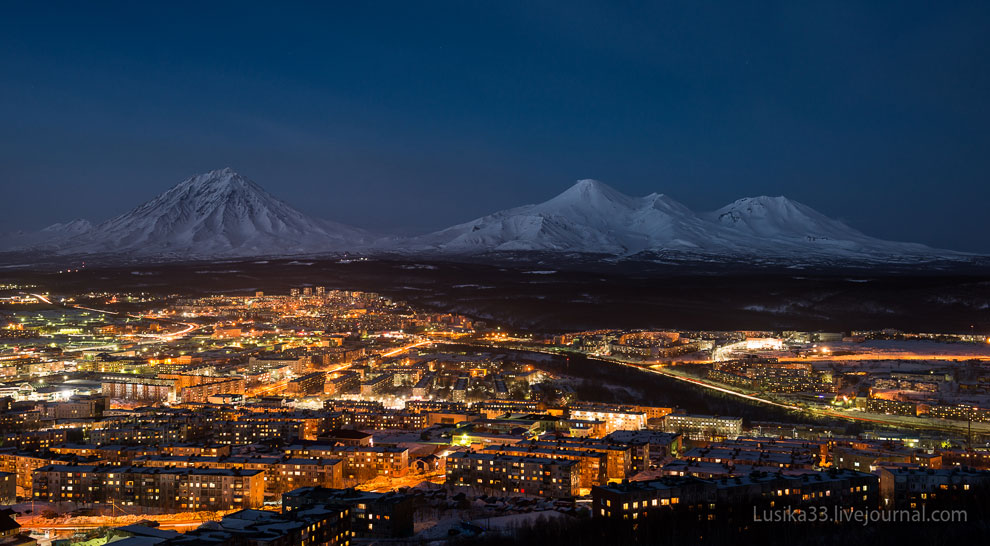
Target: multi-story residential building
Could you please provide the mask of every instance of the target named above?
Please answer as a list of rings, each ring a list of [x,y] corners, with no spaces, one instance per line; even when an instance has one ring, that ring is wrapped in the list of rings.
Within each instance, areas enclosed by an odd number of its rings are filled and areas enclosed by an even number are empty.
[[[100,418],[109,406],[109,397],[102,395],[93,395],[87,396],[75,395],[65,401],[49,402],[42,402],[35,405],[35,409],[40,412],[40,419],[45,420],[82,419]]]
[[[414,529],[413,515],[415,506],[413,497],[395,492],[379,493],[346,489],[336,489],[317,487],[303,487],[284,494],[282,498],[283,514],[293,514],[321,507],[342,510],[349,514],[351,531],[355,537],[373,539],[388,539],[412,536]]]
[[[161,546],[201,546],[206,544],[214,546],[285,546],[294,545],[317,546],[349,546],[352,534],[350,528],[351,519],[347,508],[329,508],[321,506],[289,513],[281,513],[265,510],[246,509],[228,514],[218,521],[212,521],[196,529],[183,533],[162,530],[141,525],[131,525],[110,531],[111,541],[126,545],[137,544],[155,544]]]
[[[647,424],[647,416],[646,412],[623,406],[581,403],[569,405],[570,416],[575,419],[605,422],[605,435],[609,434],[617,430],[640,430],[645,428]]]
[[[901,447],[890,446],[854,445],[833,445],[831,449],[832,464],[838,468],[861,471],[874,472],[881,466],[892,464],[898,464],[919,465],[934,468],[941,468],[941,457],[917,450],[913,450]]]
[[[405,410],[409,412],[418,413],[443,412],[451,411],[456,412],[462,412],[467,411],[467,405],[463,403],[439,400],[408,400],[405,405]]]
[[[879,485],[883,508],[892,509],[914,509],[926,506],[930,508],[946,508],[960,505],[963,500],[979,498],[975,495],[985,496],[990,489],[990,472],[957,468],[936,469],[899,466],[881,466],[877,471],[880,481]]]
[[[468,422],[472,422],[481,419],[481,414],[471,411],[444,410],[442,411],[427,411],[422,413],[426,415],[427,419],[426,425],[431,426],[439,424],[444,425],[453,425]]]
[[[778,446],[771,441],[763,444],[755,442],[736,442],[716,443],[709,446],[689,449],[680,456],[685,460],[691,462],[703,462],[719,464],[727,467],[742,466],[764,467],[780,469],[813,469],[823,462],[822,446],[818,444],[800,446],[789,444]]]
[[[492,453],[458,452],[446,456],[446,483],[453,486],[472,487],[488,491],[550,497],[571,497],[579,494],[581,487],[577,460],[568,460],[551,458],[507,455]]]
[[[135,458],[158,454],[158,448],[138,446],[79,444],[60,444],[50,448],[50,452],[62,455],[74,455],[80,457],[92,457],[104,463],[118,465],[129,465]]]
[[[12,432],[17,431],[33,430],[42,426],[42,412],[35,409],[8,409],[0,412],[0,430]],[[9,400],[9,398],[4,399]]]
[[[425,413],[419,413],[395,411],[384,411],[382,412],[357,412],[344,414],[344,426],[359,430],[371,430],[402,429],[411,430],[427,428],[429,416]]]
[[[369,446],[373,445],[373,435],[371,434],[349,429],[334,429],[320,436],[319,441],[328,443],[332,445],[338,445]]]
[[[38,501],[57,502],[65,501],[94,506],[105,505],[132,506],[168,512],[191,510],[227,510],[260,507],[264,499],[264,474],[258,470],[235,470],[200,468],[175,468],[131,467],[56,464],[37,468],[33,475],[33,498]]]
[[[276,465],[282,461],[284,457],[276,456],[218,457],[214,456],[180,456],[158,455],[138,458],[134,460],[133,465],[154,468],[193,468],[251,470],[264,472],[265,492],[266,497],[275,498],[284,488],[280,483]]]
[[[578,486],[582,489],[588,489],[594,485],[604,484],[608,482],[607,465],[608,454],[604,453],[564,447],[538,447],[529,445],[529,441],[513,445],[506,444],[500,445],[492,445],[484,448],[483,453],[522,457],[534,460],[561,460],[574,461],[576,465],[573,471],[577,476]]]
[[[505,400],[488,400],[483,402],[479,402],[471,405],[471,409],[480,413],[486,418],[495,418],[508,413],[535,413],[541,411],[545,408],[541,402],[531,401]]]
[[[340,413],[353,412],[363,412],[367,411],[374,412],[380,412],[385,411],[385,407],[381,402],[366,400],[355,400],[333,399],[329,399],[324,402],[324,409],[334,412]]]
[[[529,447],[535,448],[575,450],[605,454],[605,476],[607,480],[622,480],[627,478],[634,472],[633,459],[633,447],[628,444],[613,443],[598,439],[544,435],[533,441],[517,444],[512,447],[516,448]],[[642,470],[645,468],[639,468],[635,470]]]
[[[917,416],[918,410],[918,404],[913,402],[874,398],[866,400],[866,410],[870,412],[892,415]]]
[[[742,431],[742,418],[701,415],[675,414],[671,413],[663,418],[663,431],[671,433],[680,433],[691,439],[713,441],[738,438]]]
[[[693,477],[668,477],[652,480],[616,483],[592,488],[592,511],[594,517],[633,522],[640,519],[657,523],[684,517],[688,521],[716,521],[744,526],[753,524],[754,513],[758,515],[765,509],[786,507],[787,510],[831,505],[846,509],[875,509],[879,504],[879,481],[876,475],[844,470],[788,476],[776,473],[754,472],[749,475],[714,479],[705,479]]]
[[[928,414],[930,417],[943,419],[956,420],[971,420],[975,422],[990,422],[990,409],[986,409],[964,404],[953,405],[949,404],[934,404],[929,407]]]
[[[256,371],[261,371],[285,369],[301,376],[311,364],[310,358],[305,356],[294,357],[290,356],[281,356],[277,354],[258,356],[250,356],[248,366],[249,370]],[[270,378],[262,378],[262,381],[270,380]]]
[[[165,443],[175,443],[186,442],[190,437],[190,431],[187,425],[178,424],[166,426],[157,426],[125,425],[111,424],[111,426],[105,426],[91,429],[89,433],[91,442],[98,445],[159,445]]]
[[[470,385],[470,378],[467,376],[462,376],[457,378],[452,390],[451,395],[452,400],[456,402],[465,402],[467,390]]]
[[[3,444],[6,446],[11,446],[21,450],[30,451],[44,451],[55,445],[66,442],[68,435],[67,430],[53,429],[43,430],[6,434],[3,438]]]
[[[176,382],[172,380],[143,377],[136,377],[132,378],[126,378],[104,379],[102,383],[102,393],[108,398],[152,402],[174,401],[176,397]]]
[[[291,420],[250,418],[233,421],[229,421],[218,423],[217,429],[214,439],[217,443],[233,445],[256,443],[268,440],[279,440],[290,442],[304,437],[305,424],[301,421]]]
[[[954,449],[941,449],[937,451],[942,456],[942,463],[944,467],[961,466],[984,470],[990,469],[990,451],[985,451]]]
[[[343,472],[344,478],[362,481],[370,480],[380,476],[387,477],[402,477],[408,472],[409,464],[408,448],[381,446],[343,445],[309,444],[293,444],[285,449],[286,454],[292,458],[327,459],[341,459],[344,463]]]
[[[393,374],[387,373],[385,374],[379,375],[360,384],[360,392],[362,396],[372,396],[376,394],[380,394],[386,392],[394,386]]]
[[[678,433],[669,433],[652,430],[642,430],[640,431],[616,431],[603,438],[607,441],[622,444],[637,445],[643,441],[648,445],[647,457],[648,464],[656,464],[666,457],[677,456],[681,450],[683,436]],[[634,449],[634,467],[636,467],[636,454]]]
[[[183,388],[179,391],[178,398],[185,403],[207,403],[211,396],[228,395],[244,395],[246,387],[244,378],[236,377],[238,378],[212,378],[214,380]]]
[[[338,488],[343,486],[343,478],[344,462],[339,459],[318,459],[297,458],[282,460],[275,465],[271,472],[275,480],[277,493],[281,494],[302,487],[313,487]]]
[[[179,456],[194,456],[217,457],[229,456],[231,453],[231,445],[203,443],[181,443],[179,444],[168,444],[160,446],[160,452],[162,455]]]
[[[0,472],[0,505],[14,505],[17,501],[17,477],[15,473],[7,472]]]
[[[286,386],[285,393],[289,395],[302,396],[306,396],[324,393],[326,378],[326,372],[317,371],[302,376],[289,381]]]
[[[334,396],[360,389],[360,377],[356,372],[344,371],[326,378],[324,385],[324,394]]]
[[[31,497],[33,473],[36,469],[50,464],[98,464],[102,462],[96,457],[81,457],[69,454],[58,454],[51,452],[20,451],[13,449],[0,449],[0,471],[14,474],[17,491],[17,495],[21,497]]]
[[[412,396],[415,398],[424,398],[429,395],[430,392],[436,382],[437,377],[437,373],[426,373],[417,381],[412,390]]]

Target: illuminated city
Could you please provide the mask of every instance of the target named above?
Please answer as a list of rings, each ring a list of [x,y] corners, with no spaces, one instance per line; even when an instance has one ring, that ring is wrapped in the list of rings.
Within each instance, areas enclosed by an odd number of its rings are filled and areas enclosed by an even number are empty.
[[[286,291],[198,297],[136,293],[53,294],[39,286],[5,286],[0,364],[3,440],[0,455],[4,502],[20,508],[20,531],[49,539],[146,537],[191,544],[218,530],[206,522],[247,519],[255,532],[288,525],[298,537],[330,543],[470,536],[548,517],[581,520],[678,517],[680,505],[699,503],[708,487],[756,504],[779,489],[794,507],[834,494],[860,508],[936,506],[939,496],[966,497],[990,483],[990,345],[986,337],[879,330],[854,332],[603,330],[551,334],[523,333],[458,314],[429,312],[379,294],[306,285]],[[659,375],[670,387],[720,395],[739,415],[705,414],[681,401],[637,389],[636,374]],[[733,519],[724,505],[705,503],[704,517]],[[606,372],[615,384],[596,382]],[[607,373],[625,367],[632,375]]]

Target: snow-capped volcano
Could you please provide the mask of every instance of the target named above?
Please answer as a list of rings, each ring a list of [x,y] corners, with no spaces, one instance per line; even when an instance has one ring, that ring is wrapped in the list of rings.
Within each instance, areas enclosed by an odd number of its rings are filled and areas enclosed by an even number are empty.
[[[568,190],[545,202],[502,211],[434,233],[413,239],[407,243],[407,248],[458,253],[469,253],[493,251],[576,251],[615,254],[625,254],[644,249],[649,242],[637,226],[659,222],[680,223],[676,218],[667,218],[680,214],[677,209],[662,210],[654,207],[647,200],[629,197],[600,182],[592,180],[581,180]]]
[[[863,234],[838,221],[830,219],[807,206],[781,196],[775,197],[762,196],[740,199],[705,216],[710,219],[741,234],[758,237],[790,237],[814,239],[842,239],[863,237]]]
[[[502,211],[412,240],[411,248],[458,253],[531,250],[581,252],[625,255],[660,248],[697,251],[723,244],[724,234],[713,224],[701,218],[685,206],[662,194],[653,194],[640,198],[628,196],[601,182],[593,180],[581,180],[564,192],[545,202]]]
[[[368,240],[367,233],[359,229],[309,217],[268,193],[258,185],[228,168],[191,177],[151,200],[124,214],[106,221],[76,236],[62,240],[56,245],[60,253],[126,253],[135,255],[218,256],[246,256],[330,252],[359,246]]]
[[[758,197],[741,199],[712,213],[696,213],[666,195],[652,194],[641,198],[630,197],[596,180],[581,180],[564,192],[545,202],[505,210],[408,241],[405,247],[410,250],[468,254],[510,251],[550,251],[600,253],[626,256],[643,252],[674,252],[735,257],[789,257],[865,259],[940,257],[957,254],[916,244],[889,242],[867,236],[802,204],[780,197]]]
[[[938,250],[919,244],[887,241],[868,236],[840,221],[829,218],[808,206],[781,196],[773,197],[762,196],[740,199],[713,212],[701,216],[738,236],[743,237],[763,253],[770,256],[797,252],[803,252],[812,255],[859,256],[864,257],[957,255],[951,252]]]

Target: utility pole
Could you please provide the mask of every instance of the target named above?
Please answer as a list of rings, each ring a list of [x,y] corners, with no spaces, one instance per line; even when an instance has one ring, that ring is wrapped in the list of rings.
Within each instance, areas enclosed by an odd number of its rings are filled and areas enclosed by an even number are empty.
[[[968,414],[968,423],[967,444],[967,448],[972,449],[972,423],[974,408],[970,406]]]

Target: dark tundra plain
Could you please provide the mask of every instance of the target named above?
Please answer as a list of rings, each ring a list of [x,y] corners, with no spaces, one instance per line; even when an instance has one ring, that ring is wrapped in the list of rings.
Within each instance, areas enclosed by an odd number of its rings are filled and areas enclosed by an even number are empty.
[[[51,263],[40,269],[7,266],[0,271],[0,280],[36,284],[57,292],[128,291],[167,294],[249,293],[255,290],[284,291],[291,287],[319,285],[339,289],[374,291],[429,309],[458,313],[520,329],[547,332],[607,328],[656,328],[750,330],[841,330],[891,328],[909,331],[969,333],[984,331],[990,326],[990,271],[980,264],[842,268],[825,265],[790,268],[739,263],[669,264],[628,261],[613,263],[598,261],[518,259],[509,256],[477,262],[375,258],[310,258],[125,265],[84,265],[81,261]]]

